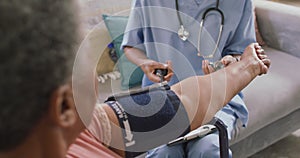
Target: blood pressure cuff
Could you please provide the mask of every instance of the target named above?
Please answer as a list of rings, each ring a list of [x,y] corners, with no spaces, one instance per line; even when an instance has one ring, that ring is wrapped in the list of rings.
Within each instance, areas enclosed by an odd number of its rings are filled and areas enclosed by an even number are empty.
[[[122,129],[123,136],[126,153],[126,157],[134,157],[148,150],[158,146],[176,138],[183,135],[187,134],[190,130],[190,122],[186,110],[177,96],[174,92],[170,90],[163,89],[157,88],[159,89],[146,90],[138,92],[139,93],[125,95],[117,97],[113,97],[109,99],[106,103],[111,107],[117,116],[119,121],[119,124]]]

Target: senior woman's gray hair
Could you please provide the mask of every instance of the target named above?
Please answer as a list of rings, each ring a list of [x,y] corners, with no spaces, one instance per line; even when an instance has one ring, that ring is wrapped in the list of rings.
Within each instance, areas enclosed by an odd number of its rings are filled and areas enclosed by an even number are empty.
[[[59,86],[67,82],[70,78],[76,50],[74,49],[77,44],[78,32],[76,5],[74,0],[1,0],[0,3],[0,152],[11,149],[22,143],[34,126],[45,113],[49,105],[49,98],[52,92]]]

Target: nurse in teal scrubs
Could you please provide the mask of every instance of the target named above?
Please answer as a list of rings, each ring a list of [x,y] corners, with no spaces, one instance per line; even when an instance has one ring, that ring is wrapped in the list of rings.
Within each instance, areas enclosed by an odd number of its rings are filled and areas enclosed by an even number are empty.
[[[143,78],[142,86],[147,86],[159,81],[152,75],[152,70],[156,67],[165,67],[164,63],[168,60],[169,68],[172,63],[172,71],[166,79],[172,85],[190,76],[201,75],[209,73],[213,70],[208,63],[221,60],[226,65],[238,61],[241,54],[250,43],[256,42],[255,35],[253,5],[251,0],[212,0],[136,0],[133,4],[133,8],[129,17],[129,21],[124,36],[122,47],[128,59],[142,68],[145,74]],[[147,157],[171,157],[169,158],[196,157],[219,158],[219,151],[218,134],[214,133],[199,139],[193,140],[187,143],[174,146],[171,147],[164,145],[149,151]],[[221,110],[215,116],[219,118],[226,124],[230,140],[234,134],[237,125],[237,121],[240,120],[243,126],[246,126],[248,119],[248,111],[241,94],[236,96]],[[207,9],[217,7],[221,11],[224,17],[224,25],[220,33],[220,27],[222,23],[222,17],[220,13],[216,11],[209,12],[205,18],[203,27],[201,32],[200,27],[203,15]],[[217,46],[216,52],[213,50]],[[230,156],[232,155],[230,150]]]

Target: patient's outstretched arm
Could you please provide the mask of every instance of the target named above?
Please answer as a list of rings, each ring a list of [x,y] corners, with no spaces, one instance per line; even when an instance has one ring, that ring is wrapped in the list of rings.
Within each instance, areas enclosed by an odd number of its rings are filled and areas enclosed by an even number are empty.
[[[211,120],[216,113],[218,111],[225,105],[239,92],[249,84],[256,76],[267,73],[268,69],[270,65],[270,60],[266,58],[264,53],[256,49],[261,47],[256,43],[248,46],[245,50],[239,62],[232,64],[227,67],[209,75],[191,77],[184,80],[173,86],[172,85],[172,90],[178,95],[180,99],[188,113],[189,117],[191,121],[191,129],[194,129]]]
[[[233,64],[223,69],[208,75],[191,77],[186,79],[171,87],[171,91],[175,93],[181,102],[189,124],[190,125],[189,130],[192,130],[202,125],[212,119],[216,112],[229,102],[233,97],[250,83],[253,79],[259,75],[267,73],[268,69],[270,65],[270,61],[264,53],[257,51],[258,44],[250,44],[245,50],[240,61]],[[124,124],[124,122],[120,121],[120,117],[117,114],[116,109],[114,109],[110,106],[104,104],[103,108],[109,119],[112,127],[110,132],[111,134],[111,141],[109,145],[122,150],[113,150],[122,155],[125,152],[119,152],[123,150],[127,150],[127,146],[125,137],[124,132],[119,128],[120,124]],[[142,140],[134,140],[140,142],[130,142],[133,143],[140,143],[146,146],[148,142],[155,143],[148,147],[150,148],[165,143],[179,136],[179,135],[157,140],[157,143],[153,141],[153,137],[144,136]],[[158,120],[148,123],[148,126],[158,124]],[[133,118],[129,118],[129,122],[135,122],[138,121]],[[172,135],[174,129],[170,129],[168,134]],[[117,144],[123,144],[120,146],[116,147]],[[179,120],[177,124],[182,124]],[[125,106],[130,107],[130,105],[123,105]],[[144,128],[138,126],[136,128]]]

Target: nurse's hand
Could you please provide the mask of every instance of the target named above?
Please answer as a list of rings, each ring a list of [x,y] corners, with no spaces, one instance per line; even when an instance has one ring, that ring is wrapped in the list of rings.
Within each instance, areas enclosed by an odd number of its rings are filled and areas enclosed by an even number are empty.
[[[223,57],[220,61],[224,66],[225,67],[240,60],[240,55],[227,55]],[[208,60],[203,60],[202,63],[202,68],[204,74],[206,74],[204,75],[209,74],[216,71],[213,67],[213,66],[210,65]]]
[[[241,57],[241,55],[228,55],[224,56],[221,60],[221,61],[225,67],[231,64],[239,61]]]
[[[210,65],[208,60],[203,60],[202,63],[202,70],[205,75],[209,74],[215,71],[215,69]]]
[[[159,81],[160,83],[160,78],[155,74],[154,73],[155,69],[168,69],[168,73],[165,77],[164,75],[164,81],[170,81],[171,77],[173,76],[172,65],[171,61],[167,61],[166,64],[151,60],[148,60],[142,64],[141,67],[141,68],[146,76],[147,76],[150,81],[158,83]]]

